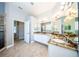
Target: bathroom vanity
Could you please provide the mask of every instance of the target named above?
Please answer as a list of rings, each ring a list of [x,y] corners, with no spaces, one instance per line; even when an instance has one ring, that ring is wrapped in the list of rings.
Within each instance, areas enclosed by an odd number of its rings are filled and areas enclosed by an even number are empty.
[[[77,53],[77,44],[69,40],[71,39],[67,36],[66,38],[65,35],[66,34],[54,34],[50,37],[52,38],[48,41],[48,56],[51,57],[77,57],[78,56]],[[76,39],[75,37],[74,40]],[[69,35],[69,34],[68,33],[68,35]],[[72,43],[71,44],[71,42],[72,42]]]
[[[62,47],[58,45],[54,44],[49,44],[48,47],[48,56],[51,57],[77,57],[77,53],[76,49],[72,48],[67,48],[67,45],[65,48],[64,46]]]
[[[34,41],[44,44],[48,46],[48,42],[50,38],[50,36],[46,33],[38,32],[40,33],[34,33],[33,38],[34,36]]]

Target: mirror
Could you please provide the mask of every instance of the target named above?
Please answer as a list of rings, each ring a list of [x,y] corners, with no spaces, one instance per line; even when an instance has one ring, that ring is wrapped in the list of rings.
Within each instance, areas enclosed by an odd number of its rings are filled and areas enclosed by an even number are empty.
[[[41,23],[41,32],[51,32],[51,22],[47,22],[45,23]]]
[[[68,42],[72,42],[72,43],[77,45],[78,41],[78,27],[77,29],[78,25],[78,21],[77,12],[76,5],[75,4],[71,4],[73,5],[66,11],[65,15],[66,17],[62,20],[64,20],[63,23],[63,34],[66,35],[67,39]]]

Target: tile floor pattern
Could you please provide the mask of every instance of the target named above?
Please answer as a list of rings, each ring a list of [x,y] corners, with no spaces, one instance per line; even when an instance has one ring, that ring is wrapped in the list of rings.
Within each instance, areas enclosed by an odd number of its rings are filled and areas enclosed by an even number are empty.
[[[32,44],[27,44],[22,40],[18,41],[15,41],[15,43],[14,47],[12,47],[1,52],[0,53],[0,57],[47,57],[48,55],[48,53],[47,46],[41,44],[36,42],[30,43]]]

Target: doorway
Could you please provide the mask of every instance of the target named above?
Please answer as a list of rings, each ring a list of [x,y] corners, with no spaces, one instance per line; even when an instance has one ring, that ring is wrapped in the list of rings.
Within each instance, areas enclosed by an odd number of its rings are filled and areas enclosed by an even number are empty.
[[[24,41],[24,22],[16,21],[14,21],[14,42],[19,41]]]

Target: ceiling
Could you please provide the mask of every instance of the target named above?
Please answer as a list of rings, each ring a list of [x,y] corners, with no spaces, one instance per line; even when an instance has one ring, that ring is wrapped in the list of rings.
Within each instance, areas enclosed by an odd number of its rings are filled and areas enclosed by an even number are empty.
[[[15,2],[11,4],[15,5],[16,7],[18,7],[19,9],[22,9],[23,12],[29,15],[32,15],[32,16],[38,16],[46,13],[49,13],[49,12],[51,13],[52,12],[52,14],[55,14],[55,12],[57,12],[60,9],[61,3],[60,2],[34,2],[34,3],[33,2]],[[52,11],[50,12],[50,11]],[[56,11],[57,10],[57,11]]]

